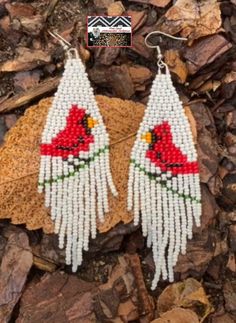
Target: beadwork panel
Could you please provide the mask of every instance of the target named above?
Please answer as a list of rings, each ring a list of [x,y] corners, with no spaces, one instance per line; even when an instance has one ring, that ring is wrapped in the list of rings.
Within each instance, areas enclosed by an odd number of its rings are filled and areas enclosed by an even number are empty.
[[[170,73],[166,74],[157,74],[153,84],[144,117],[137,134],[137,138],[132,151],[128,187],[128,210],[134,211],[134,223],[137,225],[141,219],[143,235],[147,237],[147,245],[152,248],[156,270],[152,286],[154,290],[160,278],[174,280],[173,268],[177,261],[179,253],[186,253],[187,238],[192,239],[193,219],[199,227],[201,213],[199,172],[197,160],[197,155],[192,136],[190,125],[186,116],[181,102],[171,80]]]
[[[54,232],[59,235],[59,248],[66,248],[66,264],[72,264],[72,270],[76,271],[78,266],[82,263],[83,255],[83,250],[88,250],[90,237],[95,239],[97,231],[97,217],[104,223],[105,215],[109,210],[108,197],[109,189],[114,196],[118,195],[111,175],[109,155],[109,138],[92,89],[85,68],[80,58],[68,58],[63,75],[46,120],[46,124],[42,134],[42,141],[40,146],[41,162],[40,167],[38,192],[45,192],[45,206],[51,208],[51,218],[55,223]]]

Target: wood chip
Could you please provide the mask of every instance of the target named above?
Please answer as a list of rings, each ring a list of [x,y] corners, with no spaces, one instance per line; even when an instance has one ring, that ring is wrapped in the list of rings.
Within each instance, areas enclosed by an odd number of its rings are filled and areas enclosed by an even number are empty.
[[[29,283],[28,287],[21,298],[21,304],[18,318],[17,319],[17,323],[23,323],[27,322],[29,317],[31,322],[82,322],[87,323],[96,321],[93,311],[93,306],[92,293],[97,289],[95,283],[89,283],[77,278],[76,276],[69,275],[62,272],[56,272],[52,274],[48,273],[44,274],[40,281],[35,279]]]
[[[147,48],[146,44],[145,46],[144,37],[140,34],[134,34],[133,39],[133,47],[131,47],[131,51],[132,50],[136,52],[140,55],[148,59],[150,59],[152,56],[153,52],[151,48]]]
[[[113,2],[114,4],[114,0],[94,0],[94,5],[99,8],[108,8]]]
[[[6,5],[5,6],[10,15],[11,18],[18,17],[31,17],[33,16],[35,12],[35,8],[29,4],[25,3],[19,3],[16,2],[12,3],[6,3]]]
[[[19,228],[13,228],[4,233],[8,236],[8,238],[1,264],[0,271],[0,322],[9,322],[13,309],[18,301],[22,293],[27,277],[32,265],[33,261],[31,250],[29,246],[29,242],[27,234]]]
[[[128,10],[127,13],[127,15],[131,16],[132,28],[132,32],[134,32],[138,30],[145,22],[147,18],[147,12],[146,14],[145,10],[141,11]]]
[[[30,35],[35,35],[33,36],[39,35],[45,26],[45,24],[44,17],[40,15],[35,15],[31,17],[23,17],[15,19],[13,21],[11,25],[14,30],[21,30],[26,33]]]
[[[235,313],[236,313],[236,281],[234,280],[230,281],[226,281],[223,287],[223,290],[225,302],[225,309],[230,312]]]
[[[33,70],[35,71],[30,71],[20,72],[16,73],[14,77],[14,85],[16,92],[23,91],[21,90],[25,91],[31,88],[33,88],[39,84],[40,77],[40,73],[41,74],[39,70]]]
[[[162,7],[162,8],[166,6],[170,3],[171,0],[129,0],[129,1],[141,3],[152,5],[158,7]]]
[[[187,78],[188,74],[188,70],[185,63],[181,60],[179,53],[177,50],[167,50],[164,55],[165,59],[165,62],[168,66],[171,72],[172,72],[177,75],[178,79],[180,83],[184,84]]]
[[[0,113],[3,112],[7,112],[13,110],[26,104],[31,102],[33,100],[57,88],[58,85],[61,78],[62,77],[56,77],[56,78],[45,80],[44,82],[40,83],[36,86],[24,92],[14,96],[13,97],[6,100],[2,103],[0,105]]]
[[[217,0],[202,1],[194,0],[177,0],[173,6],[167,11],[164,17],[159,21],[158,25],[158,29],[169,34],[175,34],[179,32],[184,37],[188,37],[191,44],[194,39],[209,35],[214,34],[220,30],[221,24],[221,15],[220,6]]]
[[[147,68],[140,65],[134,65],[129,67],[129,72],[132,80],[135,85],[138,86],[142,84],[148,80],[152,77],[152,72]]]
[[[120,48],[110,47],[112,48],[96,48],[95,51],[94,58],[100,63],[106,66],[110,66],[116,59],[120,52]],[[96,69],[99,68],[99,67],[95,65],[93,68],[96,73]],[[107,71],[108,74],[111,72]]]
[[[135,91],[131,77],[129,73],[129,69],[128,69],[127,65],[124,64],[120,66],[111,66],[110,71],[110,81],[113,88],[115,92],[115,96],[125,99],[131,98],[131,97],[135,92]]]
[[[216,34],[217,35],[210,36],[201,40],[195,44],[191,47],[186,49],[184,56],[187,61],[187,67],[190,74],[195,74],[199,69],[208,64],[214,61],[221,55],[227,51],[232,47],[232,44],[226,40],[223,36]]]
[[[0,72],[11,72],[24,71],[31,70],[38,66],[43,65],[50,62],[51,60],[51,55],[45,50],[32,50],[28,48],[24,47],[21,47],[17,49],[18,57],[14,59],[5,62],[0,65]]]
[[[153,313],[155,308],[153,298],[149,295],[145,285],[144,279],[143,277],[142,270],[139,257],[136,253],[132,255],[126,255],[125,258],[131,266],[133,274],[136,280],[136,283],[138,288],[139,306],[139,310],[140,314],[145,315],[149,322],[153,319]]]
[[[121,1],[117,1],[115,2],[110,4],[107,10],[108,17],[109,16],[119,16],[123,14],[125,10],[125,9]]]

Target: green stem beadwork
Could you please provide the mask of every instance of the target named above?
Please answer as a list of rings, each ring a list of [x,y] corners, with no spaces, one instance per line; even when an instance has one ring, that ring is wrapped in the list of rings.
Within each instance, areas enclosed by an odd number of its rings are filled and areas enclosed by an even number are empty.
[[[95,160],[95,158],[99,156],[104,153],[105,153],[106,150],[109,150],[109,146],[105,146],[104,148],[100,148],[97,152],[94,153],[94,155],[86,160],[83,159],[84,162],[85,163],[74,167],[75,170],[73,172],[69,172],[68,175],[63,175],[55,177],[57,178],[52,178],[41,183],[39,181],[38,185],[43,186],[45,186],[45,184],[49,184],[57,182],[64,179],[65,178],[73,177],[74,175],[80,171],[80,169],[83,169],[88,166],[91,162]]]
[[[167,186],[167,181],[161,180],[159,182],[162,187],[166,187],[167,191],[170,191],[175,194],[184,199],[189,199],[194,202],[199,203],[201,203],[201,200],[199,200],[195,197],[188,195],[182,194],[184,193],[179,193],[179,192]],[[144,172],[151,180],[155,180],[158,178],[155,175],[147,171],[146,170],[146,169],[139,164],[135,162],[136,161],[131,159],[130,162],[137,168],[142,172]]]

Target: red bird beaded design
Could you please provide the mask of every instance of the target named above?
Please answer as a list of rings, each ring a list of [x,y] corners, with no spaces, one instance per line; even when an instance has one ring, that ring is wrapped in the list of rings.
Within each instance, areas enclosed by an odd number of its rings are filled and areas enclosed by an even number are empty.
[[[51,140],[53,141],[49,144],[42,143],[40,147],[41,151],[41,155],[49,155],[55,157],[59,157],[68,158],[69,155],[78,156],[80,151],[89,151],[89,145],[94,142],[94,137],[91,132],[91,128],[93,128],[97,122],[87,114],[83,108],[80,108],[76,105],[72,105],[67,118],[66,123],[66,127],[61,131],[60,131],[56,137]]]
[[[72,271],[76,272],[83,259],[83,251],[88,250],[90,237],[94,239],[97,233],[97,218],[102,223],[109,208],[108,192],[115,196],[119,195],[113,182],[110,166],[109,151],[109,137],[84,65],[75,49],[71,48],[68,52],[68,57],[62,77],[46,120],[42,135],[40,147],[40,162],[38,184],[38,193],[45,193],[44,203],[46,207],[50,207],[51,218],[54,222],[54,231],[58,236],[58,242],[59,248],[65,248],[65,261],[67,265],[72,264]]]
[[[180,149],[173,143],[173,139],[170,126],[166,120],[163,123],[154,127],[155,128],[141,137],[149,143],[149,148],[146,153],[146,157],[150,159],[156,166],[160,168],[162,172],[171,171],[172,175],[185,174],[195,174],[199,172],[198,167],[197,161],[192,162],[188,162],[186,155],[182,153]]]
[[[138,225],[141,221],[143,236],[147,236],[147,245],[152,248],[155,270],[151,289],[155,289],[160,279],[174,281],[174,269],[180,253],[185,254],[187,249],[187,238],[191,239],[193,234],[193,223],[200,227],[201,207],[201,197],[200,178],[197,159],[197,154],[192,135],[191,128],[178,94],[174,87],[167,66],[165,74],[159,70],[152,86],[144,117],[139,129],[131,154],[131,160],[129,172],[127,203],[127,210],[134,213],[134,224]]]

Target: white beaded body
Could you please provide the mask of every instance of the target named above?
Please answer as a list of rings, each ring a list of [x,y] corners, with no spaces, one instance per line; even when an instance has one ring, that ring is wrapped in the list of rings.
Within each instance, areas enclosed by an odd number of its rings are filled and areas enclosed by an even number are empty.
[[[185,253],[186,249],[187,237],[192,238],[193,219],[199,227],[201,212],[201,199],[199,173],[197,162],[197,155],[192,136],[191,128],[178,95],[173,85],[168,68],[166,68],[166,74],[158,73],[153,83],[144,117],[137,134],[136,140],[132,150],[129,174],[127,206],[129,211],[134,210],[134,224],[138,224],[141,217],[143,235],[147,237],[147,245],[152,248],[155,265],[155,273],[151,289],[155,289],[161,277],[173,282],[174,276],[173,268],[177,261],[180,252]]]
[[[109,157],[109,138],[90,83],[82,61],[78,58],[67,58],[64,72],[53,101],[48,113],[45,126],[42,134],[41,153],[41,159],[38,188],[39,192],[45,191],[45,205],[51,208],[51,216],[55,224],[55,233],[59,233],[59,247],[63,248],[66,240],[66,264],[72,264],[72,270],[76,271],[82,260],[82,250],[88,250],[89,237],[96,238],[97,215],[100,221],[104,220],[105,213],[108,212],[108,189],[116,196],[117,192],[112,179]]]

